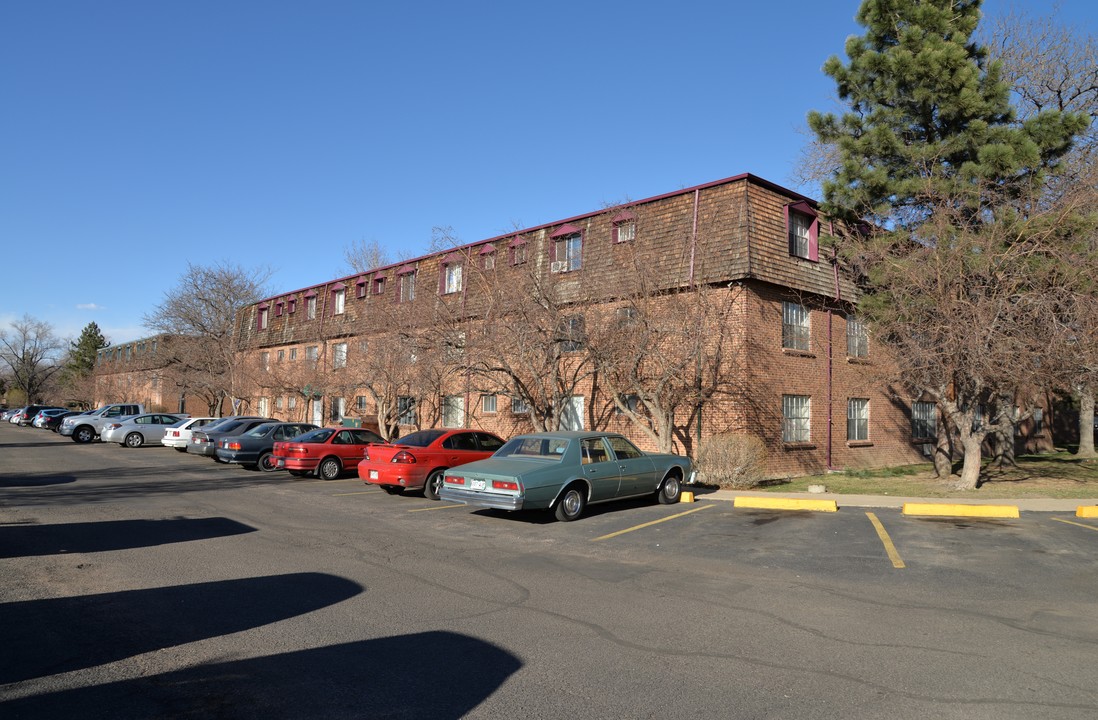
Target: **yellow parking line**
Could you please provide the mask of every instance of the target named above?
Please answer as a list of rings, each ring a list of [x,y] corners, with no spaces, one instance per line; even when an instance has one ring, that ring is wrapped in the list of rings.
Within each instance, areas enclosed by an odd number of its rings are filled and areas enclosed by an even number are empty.
[[[436,510],[464,507],[468,507],[469,506],[463,503],[461,504],[441,505],[437,505],[429,507],[418,508],[409,510],[406,512],[418,512]]]
[[[905,568],[905,564],[902,560],[883,525],[873,512],[866,512],[867,517],[873,525],[879,537],[882,542],[894,568],[901,569]]]
[[[693,513],[713,507],[711,503],[696,508],[664,518],[635,526],[612,533],[591,539],[593,541],[598,541],[611,538],[677,518]]]
[[[1052,518],[1053,520],[1064,523],[1088,529],[1095,531],[1098,531],[1098,527],[1072,521],[1062,519],[1058,518]]]

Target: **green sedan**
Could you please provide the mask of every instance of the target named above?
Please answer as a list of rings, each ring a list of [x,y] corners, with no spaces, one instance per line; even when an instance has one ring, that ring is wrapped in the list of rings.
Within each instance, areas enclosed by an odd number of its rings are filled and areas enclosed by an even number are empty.
[[[625,498],[651,496],[665,504],[678,502],[683,484],[693,482],[693,468],[690,458],[671,454],[644,453],[621,434],[602,432],[563,431],[523,435],[513,438],[489,458],[459,466],[446,472],[440,492],[440,500],[502,510],[551,509],[559,521],[571,521],[581,517],[587,505]]]

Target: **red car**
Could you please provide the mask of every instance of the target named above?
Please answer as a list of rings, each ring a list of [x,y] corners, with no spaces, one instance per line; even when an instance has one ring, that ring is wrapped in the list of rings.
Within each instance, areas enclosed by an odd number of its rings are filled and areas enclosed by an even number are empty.
[[[273,453],[277,467],[287,469],[292,476],[300,477],[315,472],[321,479],[330,480],[337,478],[346,467],[354,467],[365,455],[367,445],[378,442],[384,442],[380,436],[370,430],[355,428],[331,427],[317,429],[288,441],[276,442],[273,447]]]
[[[392,443],[370,445],[367,449],[367,456],[358,465],[358,476],[368,483],[380,485],[387,493],[398,494],[407,489],[422,489],[425,497],[437,500],[444,472],[449,468],[489,457],[505,443],[502,439],[490,433],[465,429],[431,429],[414,432]]]

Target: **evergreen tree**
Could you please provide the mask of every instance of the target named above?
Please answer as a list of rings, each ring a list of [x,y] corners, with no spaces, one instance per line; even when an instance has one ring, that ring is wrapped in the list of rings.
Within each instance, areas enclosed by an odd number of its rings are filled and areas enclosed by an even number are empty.
[[[1053,266],[1065,216],[1062,208],[1049,208],[1044,182],[1090,119],[1079,114],[1047,111],[1017,121],[1000,68],[973,39],[980,17],[980,0],[864,0],[856,18],[867,31],[846,41],[847,64],[834,56],[823,65],[849,110],[840,116],[814,112],[807,118],[819,141],[836,161],[835,173],[823,183],[825,210],[856,225],[859,231],[844,239],[843,256],[863,283],[859,309],[867,317],[878,341],[891,347],[899,380],[916,399],[924,395],[936,400],[947,426],[957,434],[964,453],[961,486],[977,488],[982,445],[989,432],[1011,438],[1025,390],[1039,383],[1053,367],[1044,334],[1057,315],[1049,303],[1064,275]]]
[[[856,17],[867,33],[846,40],[847,65],[834,55],[824,64],[824,72],[837,82],[838,96],[851,109],[840,117],[812,111],[807,120],[821,142],[838,150],[839,168],[823,186],[826,209],[850,220],[867,220],[889,227],[917,225],[926,218],[929,191],[937,197],[963,198],[977,209],[986,209],[997,201],[988,186],[1008,195],[1024,195],[1069,148],[1074,135],[1085,128],[1090,119],[1078,114],[1054,112],[1037,113],[1019,124],[1010,103],[1010,92],[998,62],[988,62],[986,51],[972,40],[980,18],[980,0],[864,0]]]
[[[94,370],[99,350],[110,345],[97,324],[92,322],[84,327],[78,339],[70,344],[69,358],[66,364],[66,371],[75,377],[86,377]]]

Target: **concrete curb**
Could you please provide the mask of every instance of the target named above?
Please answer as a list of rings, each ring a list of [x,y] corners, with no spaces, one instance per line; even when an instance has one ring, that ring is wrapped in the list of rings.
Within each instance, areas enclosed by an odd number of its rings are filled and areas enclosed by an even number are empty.
[[[902,508],[902,514],[907,515],[962,517],[1015,518],[1021,517],[1018,506],[998,505],[982,505],[935,503],[905,503]]]
[[[1010,506],[1021,512],[1045,512],[1072,513],[1081,518],[1098,518],[1098,501],[1091,499],[1065,499],[1043,498],[1008,499],[1001,498],[973,499],[960,502],[956,499],[858,495],[847,495],[835,493],[779,493],[762,491],[702,490],[694,489],[696,501],[711,500],[732,502],[737,507],[748,507],[742,503],[760,499],[766,503],[756,508],[802,510],[810,508],[796,504],[774,503],[780,500],[807,500],[814,504],[824,501],[833,502],[837,508],[893,508],[901,511],[906,504],[942,505],[960,507]]]
[[[818,500],[780,497],[766,498],[740,496],[735,498],[733,502],[735,508],[775,509],[790,510],[802,510],[822,512],[836,512],[838,508],[836,501],[832,500]]]

